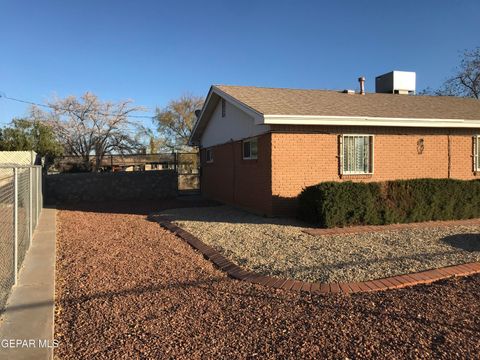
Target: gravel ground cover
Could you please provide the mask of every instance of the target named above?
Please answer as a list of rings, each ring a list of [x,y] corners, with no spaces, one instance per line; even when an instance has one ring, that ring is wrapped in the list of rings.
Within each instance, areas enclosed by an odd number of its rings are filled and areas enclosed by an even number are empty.
[[[164,202],[149,209],[136,204],[122,205],[118,204],[62,210],[58,213],[55,338],[59,341],[59,347],[54,350],[57,359],[185,359],[308,358],[315,359],[376,358],[380,359],[417,358],[447,359],[458,358],[475,359],[480,352],[480,275],[440,282],[430,285],[377,293],[321,296],[277,290],[229,279],[180,239],[146,219],[146,213],[170,206],[185,206],[185,203]]]
[[[302,232],[308,225],[292,219],[265,218],[226,206],[217,206],[205,208],[187,208],[166,210],[161,212],[179,226],[193,234],[207,244],[212,246],[241,267],[255,271],[262,274],[307,281],[336,282],[364,281],[470,262],[480,261],[480,226],[457,226],[420,229],[416,228],[391,231],[355,234],[313,236]]]

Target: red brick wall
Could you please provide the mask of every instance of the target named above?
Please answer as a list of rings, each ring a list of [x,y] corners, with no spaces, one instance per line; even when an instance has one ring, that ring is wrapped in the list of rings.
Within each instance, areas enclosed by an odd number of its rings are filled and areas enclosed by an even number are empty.
[[[473,173],[473,160],[472,156],[473,152],[473,133],[463,136],[458,135],[456,136],[451,136],[450,146],[451,152],[451,178],[464,179],[480,178],[480,173]]]
[[[273,128],[272,139],[272,177],[273,215],[293,214],[295,210],[295,198],[304,187],[327,181],[380,181],[400,179],[427,178],[449,178],[449,142],[450,140],[450,177],[461,179],[472,179],[476,177],[472,165],[472,136],[479,132],[468,130],[450,130],[448,135],[446,129],[413,129],[385,128],[324,127],[277,126]],[[339,174],[338,146],[338,136],[346,133],[367,134],[374,134],[374,175],[347,176]],[[424,140],[424,150],[422,154],[417,153],[417,142],[420,138]]]
[[[472,136],[480,132],[480,130],[440,129],[340,127],[314,126],[272,126],[272,133],[259,136],[259,151],[258,160],[242,160],[242,141],[234,142],[213,147],[214,163],[205,163],[202,149],[202,194],[225,203],[232,204],[266,215],[294,215],[296,210],[296,197],[304,187],[327,181],[380,181],[400,179],[427,178],[446,178],[469,179],[480,178],[480,174],[473,173],[472,155],[473,149]],[[338,148],[338,135],[349,133],[374,135],[374,174],[357,176],[340,176],[339,171]],[[419,139],[424,139],[424,149],[422,155],[417,152],[417,143]]]
[[[243,160],[242,155],[242,142],[238,141],[216,146],[212,148],[213,152],[213,163],[205,163],[205,149],[201,151],[202,161],[201,189],[204,196],[215,199],[224,203],[236,205],[250,210],[263,215],[271,215],[272,211],[271,206],[271,134],[265,134],[258,137],[258,159],[252,160]]]

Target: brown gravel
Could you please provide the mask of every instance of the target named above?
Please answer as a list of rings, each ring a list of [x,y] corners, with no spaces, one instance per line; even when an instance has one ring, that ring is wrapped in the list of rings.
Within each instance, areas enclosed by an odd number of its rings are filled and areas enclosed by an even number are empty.
[[[58,211],[58,231],[55,338],[61,342],[54,355],[60,359],[215,358],[436,358],[475,358],[480,352],[480,276],[444,281],[431,285],[378,293],[330,296],[316,296],[276,290],[229,279],[185,243],[146,218],[145,213],[186,204],[171,202],[141,207],[135,204],[84,208]]]

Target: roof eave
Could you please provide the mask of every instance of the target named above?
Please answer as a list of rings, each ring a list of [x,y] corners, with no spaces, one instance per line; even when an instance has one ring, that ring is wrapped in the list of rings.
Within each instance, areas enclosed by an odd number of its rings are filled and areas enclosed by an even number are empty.
[[[313,116],[291,115],[264,115],[263,124],[270,125],[323,125],[346,126],[374,126],[397,127],[416,127],[439,128],[480,128],[480,120],[456,119],[437,119],[415,118],[401,118],[379,117],[326,116]]]
[[[210,88],[200,114],[196,121],[189,137],[188,144],[190,146],[198,146],[199,144],[199,139],[200,135],[198,132],[198,127],[201,121],[204,116],[205,110],[210,102],[213,87],[210,87]]]
[[[223,98],[231,103],[235,106],[249,115],[254,119],[255,124],[264,124],[264,118],[263,114],[254,109],[218,88],[217,86],[213,85],[210,89],[201,112],[194,126],[189,139],[188,144],[191,146],[198,146],[200,143],[200,139],[203,132],[207,124],[208,120],[207,115],[212,106],[216,105],[215,97]]]

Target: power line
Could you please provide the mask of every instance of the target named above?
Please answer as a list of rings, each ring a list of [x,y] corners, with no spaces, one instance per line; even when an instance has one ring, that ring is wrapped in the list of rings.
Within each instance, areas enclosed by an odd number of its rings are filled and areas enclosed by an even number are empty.
[[[31,101],[14,98],[6,96],[6,94],[0,91],[0,98],[27,104],[41,107],[45,108],[49,108],[54,110],[58,110],[69,111],[68,109],[65,109],[45,104],[36,103]],[[150,115],[128,115],[125,117],[132,118],[137,118],[152,119],[156,116]],[[111,116],[116,114],[110,114],[106,113],[98,112],[99,115],[106,116]]]

